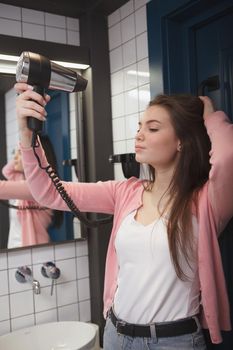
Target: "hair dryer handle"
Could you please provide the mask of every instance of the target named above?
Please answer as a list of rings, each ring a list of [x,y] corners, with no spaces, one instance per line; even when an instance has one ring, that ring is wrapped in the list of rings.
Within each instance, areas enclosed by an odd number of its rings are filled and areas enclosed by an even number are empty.
[[[37,133],[40,133],[42,131],[43,127],[43,122],[33,117],[28,117],[27,124],[29,129]],[[44,96],[45,90],[43,87],[35,85],[32,90],[38,93],[42,96]]]

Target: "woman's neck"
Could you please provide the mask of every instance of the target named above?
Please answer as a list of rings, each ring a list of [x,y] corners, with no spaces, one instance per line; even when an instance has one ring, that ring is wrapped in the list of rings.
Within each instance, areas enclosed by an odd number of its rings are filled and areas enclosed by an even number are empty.
[[[171,183],[172,179],[174,175],[174,168],[172,168],[167,169],[155,169],[155,180],[152,188],[152,192],[160,193],[164,193],[169,187]]]

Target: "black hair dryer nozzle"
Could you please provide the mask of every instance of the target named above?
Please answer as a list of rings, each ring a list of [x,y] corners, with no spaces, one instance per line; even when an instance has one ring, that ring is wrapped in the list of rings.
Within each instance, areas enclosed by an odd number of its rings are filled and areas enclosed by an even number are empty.
[[[133,153],[127,153],[123,154],[111,155],[109,158],[109,162],[112,163],[121,163],[123,173],[126,178],[130,178],[130,177],[134,176],[139,178],[140,172],[140,163],[137,162],[135,158],[135,154]]]

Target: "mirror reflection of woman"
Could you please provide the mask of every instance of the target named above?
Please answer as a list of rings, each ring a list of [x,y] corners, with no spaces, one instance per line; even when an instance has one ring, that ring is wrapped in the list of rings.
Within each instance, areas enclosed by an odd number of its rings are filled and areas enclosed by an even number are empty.
[[[58,226],[58,221],[61,222],[60,218],[62,214],[39,205],[32,196],[28,188],[25,178],[20,148],[17,148],[12,159],[3,167],[2,172],[4,176],[8,181],[0,181],[0,199],[4,199],[11,200],[12,207],[19,208],[11,210],[10,225],[7,248],[21,247],[40,244],[49,243],[50,239],[48,229],[52,223]],[[42,141],[48,156],[56,168],[55,160],[55,156],[53,152],[52,147],[47,136],[42,136]]]
[[[201,327],[209,329],[212,342],[217,344],[222,342],[221,330],[230,330],[231,326],[229,305],[219,247],[217,238],[233,215],[233,150],[231,146],[233,138],[233,126],[226,115],[220,111],[215,112],[212,102],[208,97],[185,95],[159,95],[150,102],[139,123],[139,128],[135,138],[136,161],[147,164],[150,171],[150,180],[137,179],[133,177],[127,180],[90,183],[81,183],[61,182],[80,211],[100,212],[114,215],[113,226],[108,248],[105,273],[104,312],[106,323],[104,334],[104,350],[128,349],[142,350],[207,350]],[[42,205],[68,211],[67,205],[59,195],[44,170],[39,168],[31,147],[32,133],[27,127],[27,115],[42,121],[46,121],[46,112],[44,107],[49,101],[48,96],[42,97],[25,84],[15,84],[16,91],[21,93],[17,99],[17,111],[24,167],[30,189]],[[48,164],[42,148],[38,146],[37,152],[44,167]]]

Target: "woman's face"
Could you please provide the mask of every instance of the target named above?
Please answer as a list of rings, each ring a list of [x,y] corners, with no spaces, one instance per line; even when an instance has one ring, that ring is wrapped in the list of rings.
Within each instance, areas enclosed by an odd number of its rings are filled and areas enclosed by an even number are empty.
[[[175,133],[175,131],[171,123],[170,116],[166,109],[160,106],[155,105],[147,108],[139,124],[139,129],[136,136],[135,142],[135,146],[136,160],[141,163],[145,163],[150,165],[157,169],[168,169],[175,166],[179,152],[180,146],[180,142]]]
[[[15,171],[22,172],[23,172],[23,167],[21,155],[21,152],[18,148],[15,152],[14,157],[14,167]]]

